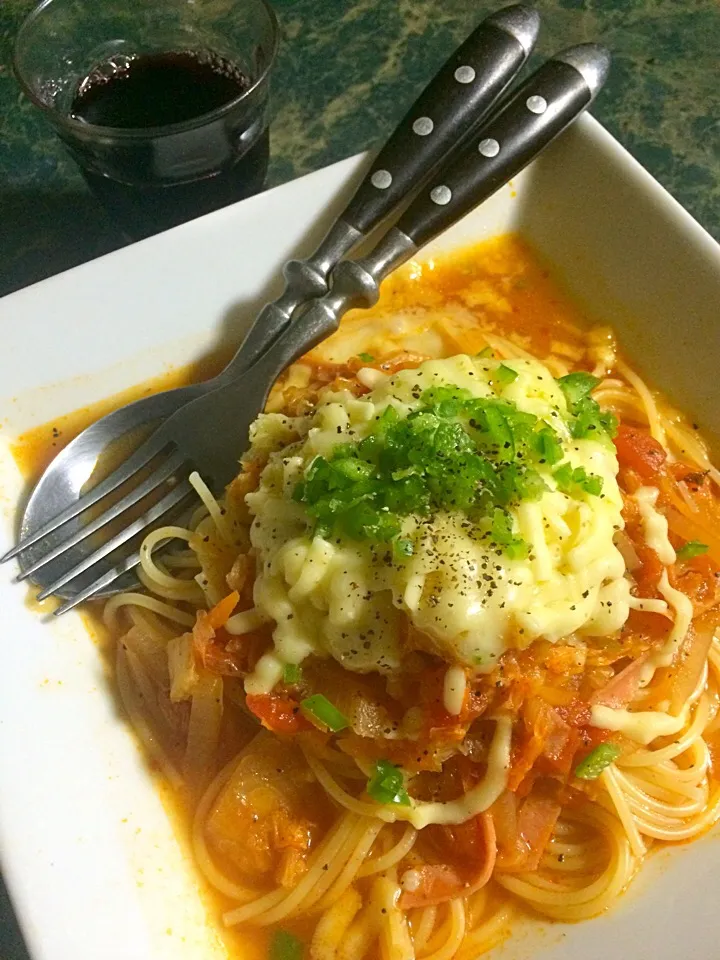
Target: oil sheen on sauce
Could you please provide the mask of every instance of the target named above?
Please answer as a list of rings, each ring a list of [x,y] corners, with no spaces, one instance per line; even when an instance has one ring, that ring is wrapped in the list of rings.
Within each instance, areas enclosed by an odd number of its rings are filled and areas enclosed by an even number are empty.
[[[458,307],[476,315],[476,327],[463,330],[462,343],[455,340],[451,324],[443,334],[442,349],[447,357],[458,352],[476,353],[485,346],[484,332],[502,337],[512,332],[528,351],[542,359],[560,341],[570,349],[581,344],[579,329],[588,326],[581,313],[523,241],[513,236],[506,236],[420,266],[412,263],[394,273],[383,286],[379,304],[367,311],[351,311],[343,321],[340,332],[312,352],[340,362],[343,338],[356,330],[362,343],[357,349],[373,353],[373,340],[381,341],[389,312],[400,314],[421,308],[431,311],[453,310]],[[138,397],[205,378],[213,372],[212,367],[180,369],[71,414],[63,415],[19,437],[12,447],[15,458],[28,480],[36,478],[56,453],[93,420]],[[268,930],[248,927],[240,930],[220,930],[233,960],[267,960]],[[193,814],[184,797],[175,794],[167,784],[159,785],[162,800],[176,824],[176,833],[187,850]],[[198,872],[198,885],[213,917],[235,904],[207,888]],[[92,609],[86,615],[96,635],[105,632],[96,613]],[[292,923],[285,925],[307,940],[312,928]]]

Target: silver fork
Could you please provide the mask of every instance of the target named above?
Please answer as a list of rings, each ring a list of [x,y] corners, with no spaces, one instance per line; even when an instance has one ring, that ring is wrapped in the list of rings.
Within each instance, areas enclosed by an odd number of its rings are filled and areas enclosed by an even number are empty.
[[[160,499],[141,515],[80,560],[67,566],[39,595],[39,600],[67,586],[156,523],[167,520],[192,503],[193,489],[187,477],[194,468],[217,493],[238,473],[238,458],[247,445],[249,427],[264,406],[271,385],[287,366],[334,331],[347,309],[372,306],[379,297],[379,285],[389,273],[513,177],[571,123],[591,103],[603,85],[609,69],[609,53],[595,44],[584,44],[558,54],[522,84],[505,106],[451,162],[439,171],[428,188],[422,190],[397,223],[364,259],[343,261],[333,270],[331,291],[302,311],[245,375],[187,404],[170,418],[118,469],[78,501],[8,553],[6,560],[59,529],[64,523],[95,505],[123,485],[137,478],[137,484],[112,506],[60,542],[22,573],[24,579],[49,562],[61,560],[70,548],[80,546],[150,494],[161,493]],[[140,562],[140,553],[132,551],[91,582],[82,584],[54,613],[61,614],[104,589]],[[138,480],[139,471],[152,466],[149,476]]]
[[[82,523],[65,512],[71,505],[81,509],[80,499],[106,449],[119,437],[138,428],[156,426],[187,403],[245,374],[265,350],[288,326],[295,311],[309,300],[327,293],[329,273],[336,263],[379,225],[431,177],[433,170],[471,135],[524,64],[540,31],[538,12],[521,4],[504,8],[485,19],[451,55],[404,116],[366,174],[355,193],[314,254],[307,259],[290,261],[285,268],[286,288],[279,298],[263,307],[233,359],[216,378],[142,398],[111,413],[89,426],[54,458],[37,483],[25,507],[21,525],[20,567],[42,588],[53,586],[66,568],[85,557],[77,539]],[[48,529],[48,521],[61,514],[70,520],[61,535],[56,532],[34,546],[29,535]],[[68,542],[72,543],[61,564],[57,560],[43,561],[50,551],[56,558]],[[106,593],[122,589],[133,579],[131,575],[113,583]],[[55,587],[60,596],[72,596],[79,585],[74,582],[72,591],[64,586]]]

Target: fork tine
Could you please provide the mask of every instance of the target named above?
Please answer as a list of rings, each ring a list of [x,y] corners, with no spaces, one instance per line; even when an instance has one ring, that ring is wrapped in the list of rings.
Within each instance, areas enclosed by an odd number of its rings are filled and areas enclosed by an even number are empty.
[[[67,550],[79,543],[134,505],[168,479],[185,463],[184,457],[178,452],[174,452],[164,463],[140,484],[110,508],[46,554],[33,564],[22,571],[16,578],[18,582],[23,581],[44,565],[55,559]]]
[[[53,617],[59,617],[86,600],[91,598],[100,591],[111,584],[125,573],[140,565],[140,551],[138,550],[73,596],[53,611]]]
[[[91,554],[73,567],[39,593],[36,599],[41,600],[54,593],[61,587],[89,568],[134,536],[140,533],[174,507],[178,505],[190,494],[194,492],[192,486],[187,480],[183,480],[180,484],[159,501],[142,516],[134,521]]]
[[[103,497],[110,493],[140,470],[167,446],[169,441],[157,436],[158,431],[146,441],[119,467],[75,502],[22,540],[0,558],[0,564],[11,559],[96,503]]]

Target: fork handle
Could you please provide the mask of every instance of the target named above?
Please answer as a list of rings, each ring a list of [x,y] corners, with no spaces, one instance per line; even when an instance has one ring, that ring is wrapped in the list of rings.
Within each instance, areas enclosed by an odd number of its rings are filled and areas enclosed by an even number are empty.
[[[286,289],[278,299],[264,307],[250,329],[240,349],[219,377],[224,382],[246,371],[289,323],[294,311],[309,299],[323,296],[328,290],[327,275],[346,253],[386,218],[416,189],[431,176],[443,159],[471,135],[524,64],[533,48],[539,31],[539,16],[535,10],[522,5],[513,5],[488,16],[449,58],[405,115],[377,157],[347,206],[313,255],[305,260],[290,260],[285,267]]]
[[[343,219],[361,234],[368,234],[426,179],[449,152],[460,146],[472,133],[524,64],[535,43],[539,27],[539,17],[536,11],[522,6],[511,6],[489,16],[450,57],[405,115],[375,161],[342,215]]]
[[[482,129],[479,136],[448,166],[442,169],[397,222],[397,228],[411,238],[418,247],[424,246],[515,176],[590,105],[606,79],[610,61],[608,52],[597,44],[583,44],[556,55],[521,85],[505,108]]]
[[[424,245],[458,220],[515,176],[588,107],[604,84],[609,70],[610,58],[607,49],[595,44],[582,44],[558,54],[542,66],[518,89],[499,114],[488,123],[458,157],[437,173],[432,184],[419,194],[398,222],[380,241],[369,255],[359,261],[343,261],[333,270],[331,291],[295,318],[287,331],[258,363],[274,379],[288,365],[335,330],[342,315],[351,308],[372,306],[378,300],[380,283],[391,272]]]

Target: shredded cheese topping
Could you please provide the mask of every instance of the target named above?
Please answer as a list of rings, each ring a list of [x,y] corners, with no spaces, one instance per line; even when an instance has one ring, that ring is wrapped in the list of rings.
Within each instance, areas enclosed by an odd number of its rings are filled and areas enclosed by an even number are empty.
[[[688,712],[685,707],[677,717],[667,713],[658,711],[640,711],[634,712],[624,709],[611,708],[603,705],[593,705],[591,712],[591,723],[597,727],[622,733],[635,742],[647,745],[660,736],[672,735],[681,731],[687,722]]]
[[[508,717],[497,717],[495,731],[489,752],[487,770],[484,779],[457,800],[441,802],[430,802],[411,800],[411,806],[379,807],[378,817],[392,823],[397,820],[409,821],[415,829],[422,829],[430,824],[444,824],[449,825],[463,823],[488,809],[506,788],[509,770],[512,733],[512,720]]]
[[[656,552],[661,562],[665,565],[673,564],[676,559],[676,553],[668,538],[668,522],[665,516],[656,509],[656,504],[659,494],[658,488],[645,486],[638,489],[632,497],[638,505],[642,521],[645,540],[648,546]]]
[[[568,426],[565,394],[545,366],[533,360],[512,360],[514,379],[501,385],[496,360],[462,355],[378,378],[372,392],[359,398],[346,391],[324,393],[312,415],[291,419],[275,414],[262,415],[253,427],[251,453],[271,453],[257,491],[246,496],[253,520],[250,536],[259,561],[254,600],[258,613],[276,622],[273,653],[265,656],[246,681],[247,692],[270,692],[285,663],[298,663],[310,653],[333,657],[349,670],[391,673],[398,668],[407,642],[444,658],[449,664],[488,672],[509,647],[525,647],[540,636],[554,642],[570,634],[607,635],[619,629],[628,617],[630,597],[623,559],[612,538],[623,525],[613,444],[595,438],[572,439]],[[414,543],[412,555],[397,559],[388,545],[336,535],[312,536],[312,521],[302,504],[293,500],[293,491],[316,457],[329,457],[337,444],[362,441],[389,405],[403,418],[419,407],[418,396],[429,387],[457,386],[477,398],[501,398],[550,425],[560,440],[564,461],[602,480],[602,494],[561,492],[549,464],[537,468],[548,489],[537,498],[508,507],[515,534],[531,546],[528,557],[512,559],[480,536],[465,514],[439,509],[432,517],[404,516],[400,535]],[[401,636],[401,615],[413,626],[410,642]]]
[[[444,678],[443,699],[443,703],[446,710],[451,716],[457,716],[461,713],[466,693],[467,681],[465,670],[461,667],[457,666],[451,666],[447,671]]]

